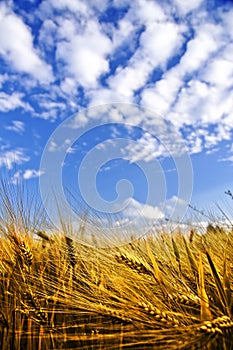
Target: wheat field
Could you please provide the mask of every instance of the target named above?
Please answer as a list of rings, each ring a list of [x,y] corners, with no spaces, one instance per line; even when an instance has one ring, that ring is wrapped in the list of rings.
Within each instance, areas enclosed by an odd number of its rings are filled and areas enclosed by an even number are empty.
[[[10,193],[2,182],[1,195],[0,228],[0,350],[99,349],[221,349],[228,350],[233,349],[233,314],[232,299],[233,265],[232,261],[233,249],[233,232],[231,227],[225,229],[212,227],[201,234],[193,230],[188,234],[184,234],[178,230],[172,233],[163,231],[148,235],[132,242],[107,249],[101,249],[81,244],[72,233],[66,230],[46,232],[41,215],[35,209],[29,214],[29,206],[25,206],[15,193]]]

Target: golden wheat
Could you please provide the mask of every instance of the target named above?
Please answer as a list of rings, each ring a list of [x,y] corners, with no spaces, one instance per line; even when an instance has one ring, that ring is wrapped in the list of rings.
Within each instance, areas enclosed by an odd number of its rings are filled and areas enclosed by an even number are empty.
[[[0,350],[83,349],[147,349],[222,350],[233,350],[233,305],[232,300],[233,267],[232,263],[233,249],[233,238],[232,229],[228,231],[222,229],[208,230],[202,234],[192,231],[188,236],[180,232],[151,234],[128,245],[123,244],[118,248],[98,249],[97,239],[91,238],[95,243],[93,247],[82,244],[68,230],[48,233],[44,224],[38,229],[36,224],[18,217],[10,198],[1,199],[3,195],[7,196],[6,188],[0,196],[0,203],[4,209],[0,214]],[[82,236],[85,231],[82,225]],[[20,215],[24,215],[24,209]]]

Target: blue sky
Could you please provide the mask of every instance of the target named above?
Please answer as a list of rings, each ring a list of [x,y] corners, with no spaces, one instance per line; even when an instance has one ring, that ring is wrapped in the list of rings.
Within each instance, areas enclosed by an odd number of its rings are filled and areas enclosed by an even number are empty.
[[[170,215],[176,203],[180,208],[171,218],[183,217],[185,207],[189,203],[201,209],[209,208],[215,201],[221,201],[225,190],[233,190],[232,172],[233,158],[233,5],[231,1],[209,0],[166,0],[162,1],[144,0],[91,0],[87,1],[59,0],[0,1],[0,171],[4,174],[9,171],[12,184],[23,180],[29,189],[39,186],[39,180],[45,192],[62,182],[63,189],[73,192],[80,204],[86,201],[89,208],[111,214],[119,209],[122,213],[121,220],[140,216],[146,219],[164,219]],[[75,205],[66,193],[66,199],[70,206]],[[55,164],[61,154],[64,158],[62,163]]]

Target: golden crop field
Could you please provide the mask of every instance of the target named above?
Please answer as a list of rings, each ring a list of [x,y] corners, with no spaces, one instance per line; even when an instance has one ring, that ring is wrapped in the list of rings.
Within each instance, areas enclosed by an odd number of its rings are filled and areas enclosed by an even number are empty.
[[[101,349],[223,349],[228,350],[232,349],[233,325],[232,289],[233,275],[233,229],[212,228],[201,234],[193,230],[188,234],[184,234],[178,230],[172,233],[161,231],[138,239],[129,244],[104,249],[97,248],[82,244],[66,231],[49,233],[44,230],[31,230],[29,219],[22,204],[11,199],[3,183],[1,190],[0,245],[0,350]]]

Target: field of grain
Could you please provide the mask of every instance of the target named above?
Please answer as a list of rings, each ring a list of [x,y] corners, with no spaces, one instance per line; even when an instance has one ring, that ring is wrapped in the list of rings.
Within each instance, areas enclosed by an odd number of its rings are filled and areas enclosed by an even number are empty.
[[[233,265],[232,261],[233,247],[233,229],[212,228],[201,234],[191,230],[189,234],[183,234],[179,231],[170,233],[161,231],[138,239],[129,244],[103,249],[93,247],[81,244],[71,233],[28,229],[29,218],[25,219],[25,212],[18,213],[8,196],[2,190],[0,227],[1,231],[0,250],[0,350],[97,349],[214,349],[233,350],[233,314],[232,299]]]

